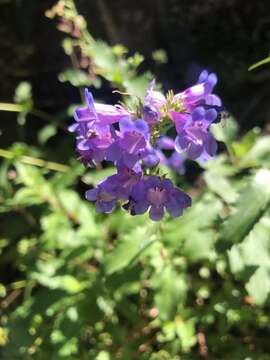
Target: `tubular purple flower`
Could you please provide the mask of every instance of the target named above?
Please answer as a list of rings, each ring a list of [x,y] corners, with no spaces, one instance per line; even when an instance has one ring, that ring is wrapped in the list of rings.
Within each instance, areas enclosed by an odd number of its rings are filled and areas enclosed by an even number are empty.
[[[212,122],[214,121],[217,115],[216,111],[213,109],[206,110],[202,107],[197,107],[193,112],[191,116],[191,121],[179,132],[177,137],[175,141],[175,149],[180,153],[186,152],[188,157],[192,159],[198,159],[203,153],[207,154],[210,158],[214,156],[216,152],[217,148],[217,144],[211,133],[207,131]]]
[[[130,196],[131,192],[133,188],[140,180],[142,176],[142,173],[137,173],[126,167],[120,166],[118,170],[117,174],[110,176],[100,183],[96,188],[86,191],[85,196],[87,200],[96,202],[96,206],[97,212],[108,213],[112,212],[115,207],[118,200],[128,200]]]
[[[161,116],[161,114],[160,110],[165,106],[167,102],[165,97],[161,92],[155,91],[154,90],[155,84],[155,80],[153,80],[149,85],[144,101],[143,113],[143,117],[145,121],[149,124],[153,124],[160,120]]]
[[[149,132],[149,128],[146,122],[141,119],[138,119],[133,122],[130,118],[123,118],[119,123],[120,131],[116,132],[116,136],[114,141],[108,149],[107,154],[107,160],[114,162],[117,164],[123,164],[129,168],[133,169],[137,162],[145,157],[148,153],[148,147],[150,134]]]
[[[167,160],[165,164],[180,175],[184,175],[186,171],[185,165],[186,157],[176,151],[175,150]]]
[[[97,212],[106,213],[111,213],[119,202],[125,202],[123,208],[130,211],[132,215],[142,214],[149,210],[149,217],[156,222],[162,219],[166,210],[173,217],[179,217],[185,208],[191,206],[191,198],[177,187],[168,179],[160,175],[159,165],[167,166],[182,175],[185,171],[184,163],[187,156],[200,162],[208,160],[216,154],[217,144],[209,129],[221,108],[221,100],[212,92],[217,80],[216,75],[204,71],[200,74],[197,84],[174,96],[172,92],[168,92],[167,100],[161,92],[154,91],[155,81],[151,82],[146,94],[143,106],[132,111],[128,111],[119,105],[111,105],[95,103],[91,92],[86,89],[85,94],[86,106],[77,108],[74,113],[75,122],[69,127],[69,131],[76,133],[76,148],[82,162],[86,165],[93,165],[104,160],[113,162],[118,172],[105,179],[94,188],[87,191],[85,195],[87,200],[95,202]],[[174,140],[165,134],[174,122],[177,136]],[[134,118],[137,113],[142,114],[143,119]]]
[[[198,106],[203,105],[215,106],[219,107],[222,105],[220,99],[217,95],[211,94],[217,82],[217,77],[215,73],[209,73],[205,70],[201,72],[197,84],[187,89],[181,93],[176,94],[173,99],[173,102],[177,103],[181,103],[186,111],[191,112]]]
[[[69,127],[69,131],[77,133],[76,142],[76,149],[80,156],[81,161],[86,165],[93,166],[95,162],[99,162],[105,159],[106,153],[107,148],[112,144],[113,140],[110,127],[108,126],[97,126],[92,122],[83,122],[79,123],[75,123]]]
[[[102,182],[98,187],[87,191],[85,195],[86,199],[89,201],[95,201],[96,205],[96,211],[100,213],[111,213],[114,209],[116,205],[116,197],[107,193],[103,188]]]
[[[81,159],[84,164],[92,166],[95,162],[99,162],[105,159],[107,149],[113,142],[112,129],[109,124],[116,121],[120,118],[121,111],[113,107],[105,105],[103,106],[98,105],[98,112],[95,106],[93,97],[90,91],[86,89],[85,92],[85,98],[87,105],[86,107],[75,109],[74,116],[76,122],[69,127],[69,131],[74,132],[77,134],[76,141],[77,139],[76,147]]]
[[[94,103],[97,115],[98,121],[97,119],[97,123],[100,123],[104,125],[111,124],[119,122],[122,118],[133,115],[130,113],[121,106],[119,105],[114,105],[116,106],[111,105],[96,103]]]
[[[131,200],[129,206],[133,215],[145,213],[150,208],[149,215],[153,221],[158,221],[162,219],[164,215],[164,208],[168,211],[171,216],[176,217],[180,216],[185,208],[191,206],[191,198],[179,189],[173,186],[172,182],[168,179],[164,179],[158,176],[151,176],[143,180],[142,180],[135,185],[131,194]]]
[[[171,137],[167,136],[161,136],[161,137],[157,139],[157,145],[160,149],[173,150],[175,146],[174,140]]]
[[[157,166],[159,164],[165,164],[166,162],[166,158],[160,149],[159,149],[151,147],[149,148],[148,149],[148,155],[145,156],[143,160],[143,164],[147,167],[149,168],[153,168]]]

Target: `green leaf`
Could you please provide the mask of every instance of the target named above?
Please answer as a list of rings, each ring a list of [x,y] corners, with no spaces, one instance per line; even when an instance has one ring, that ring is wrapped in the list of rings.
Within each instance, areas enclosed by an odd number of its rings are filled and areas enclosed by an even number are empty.
[[[93,84],[96,87],[100,87],[101,83],[99,79],[98,78],[94,78],[94,80],[89,77],[88,73],[82,70],[69,68],[60,73],[58,77],[60,82],[70,82],[73,86],[77,87],[84,86],[89,86]]]
[[[184,352],[187,352],[190,348],[196,344],[195,326],[195,322],[193,319],[185,320],[184,320],[180,318],[176,318],[176,333],[181,340],[181,345],[183,349]]]
[[[255,128],[251,130],[241,138],[241,140],[232,144],[232,147],[237,158],[241,158],[246,155],[248,151],[252,148],[258,139],[258,135],[260,134],[260,130],[259,128]]]
[[[44,286],[50,289],[57,289],[66,291],[66,292],[71,294],[75,294],[81,291],[85,288],[85,284],[79,281],[73,276],[69,275],[56,276],[52,276],[49,274],[33,272],[32,277],[34,279]]]
[[[66,358],[70,359],[70,357],[72,354],[76,354],[78,351],[78,338],[74,337],[67,340],[64,344],[59,350],[59,354],[61,358]]]
[[[153,76],[149,73],[148,73],[132,78],[128,79],[124,79],[124,83],[123,83],[128,93],[135,95],[141,98],[143,98],[144,97],[148,86],[149,86],[149,82],[152,77]]]
[[[189,261],[196,261],[202,259],[209,259],[214,252],[214,244],[217,237],[214,231],[208,230],[202,231],[191,231],[190,236],[186,240],[182,249],[182,253],[186,256]]]
[[[192,238],[193,233],[201,232],[205,229],[212,225],[216,221],[220,214],[222,210],[222,204],[220,200],[214,195],[210,193],[206,193],[199,199],[187,210],[184,213],[182,217],[172,220],[171,218],[164,226],[163,235],[162,239],[165,243],[169,243],[171,247],[173,243],[178,249],[181,244],[181,241],[187,241]]]
[[[155,302],[158,309],[159,315],[162,320],[168,320],[173,318],[179,306],[183,305],[186,297],[187,284],[185,280],[184,274],[178,273],[170,266],[166,266],[161,273],[156,274],[156,278],[154,280],[155,288],[156,286]]]
[[[26,165],[16,161],[15,165],[18,172],[18,176],[19,180],[23,182],[26,186],[31,187],[41,186],[45,181],[41,173],[40,169],[30,165]]]
[[[105,70],[107,74],[105,75],[109,75],[109,72],[113,73],[117,67],[117,58],[112,48],[104,42],[102,41],[96,41],[91,43],[91,45],[88,49],[90,55],[94,58],[95,62],[95,64],[99,67],[104,71]]]
[[[14,100],[17,103],[23,106],[24,110],[26,112],[32,109],[33,104],[32,99],[32,88],[30,83],[26,82],[21,82],[17,87],[15,91]]]
[[[44,145],[49,139],[55,135],[56,135],[57,131],[56,126],[52,125],[46,125],[38,134],[38,140],[41,145]]]
[[[44,202],[44,201],[38,192],[33,188],[29,188],[23,187],[17,191],[13,200],[14,203],[16,204],[28,206],[40,204]]]
[[[244,167],[251,167],[260,166],[270,168],[270,136],[263,136],[258,139],[255,143],[253,147],[242,157],[239,163],[239,166],[243,168]]]
[[[269,294],[270,290],[270,268],[261,267],[260,266],[252,276],[246,286],[246,288],[248,292],[252,298],[253,302],[258,305],[263,305],[265,302]]]
[[[238,196],[238,194],[232,185],[226,177],[220,175],[215,172],[208,171],[204,173],[204,177],[207,184],[210,189],[211,190],[222,198],[226,203],[231,204],[235,202]]]
[[[141,253],[157,239],[157,235],[155,231],[156,227],[146,227],[136,228],[133,231],[126,235],[122,241],[121,240],[117,246],[112,252],[108,254],[105,260],[105,268],[107,274],[111,274],[117,271],[119,271],[131,264],[133,261],[139,257]]]
[[[231,270],[236,276],[238,278],[246,282],[246,288],[254,303],[261,305],[265,302],[270,291],[270,219],[268,213],[257,223],[253,229],[241,244],[234,245],[228,254]]]
[[[97,356],[96,359],[97,360],[110,360],[111,358],[109,352],[105,351],[100,351]]]
[[[158,64],[163,65],[161,64],[166,64],[168,61],[168,57],[166,51],[162,49],[158,49],[154,51],[153,50],[152,56],[153,60]]]
[[[216,139],[216,140],[226,143],[224,144],[228,144],[235,140],[237,135],[239,126],[238,125],[236,121],[233,117],[229,117],[229,118],[217,124],[212,124],[211,127],[211,131],[214,135]]]
[[[221,229],[221,235],[222,239],[229,244],[237,243],[242,241],[252,229],[256,223],[260,220],[270,202],[270,170],[263,169],[258,171],[251,181],[250,183],[239,197],[237,202],[235,211],[228,217]]]

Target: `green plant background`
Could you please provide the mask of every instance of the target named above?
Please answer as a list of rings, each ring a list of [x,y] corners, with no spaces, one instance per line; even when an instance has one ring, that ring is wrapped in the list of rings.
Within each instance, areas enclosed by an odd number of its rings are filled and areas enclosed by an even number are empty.
[[[162,223],[153,223],[145,216],[133,217],[118,209],[111,215],[97,215],[93,206],[84,200],[84,191],[112,172],[112,168],[86,169],[77,161],[74,151],[74,139],[65,131],[76,103],[71,105],[65,112],[46,113],[35,107],[30,82],[21,82],[16,89],[13,103],[0,102],[0,110],[8,112],[16,124],[16,137],[9,148],[0,148],[1,163],[0,174],[0,312],[0,357],[5,360],[28,359],[47,360],[74,359],[149,359],[154,360],[181,359],[270,360],[269,334],[270,247],[270,135],[256,127],[240,137],[236,120],[232,117],[211,128],[217,139],[226,145],[215,160],[206,164],[204,169],[192,168],[193,175],[184,177],[171,173],[174,181],[193,196],[193,206],[179,219],[166,218]],[[83,20],[80,24],[81,33],[79,38],[65,37],[63,47],[67,55],[71,55],[74,46],[83,46],[86,55],[92,62],[92,79],[85,70],[68,67],[58,75],[60,81],[70,83],[80,91],[86,86],[94,87],[98,95],[100,86],[109,82],[114,89],[142,96],[152,74],[139,70],[144,57],[136,53],[131,56],[126,48],[120,45],[112,46],[94,39]],[[63,17],[73,22],[79,17],[73,1],[65,0],[65,11]],[[31,131],[33,139],[28,138],[29,121],[38,121]],[[155,53],[157,61],[167,61],[164,52]],[[131,102],[130,98],[123,97],[123,101]]]

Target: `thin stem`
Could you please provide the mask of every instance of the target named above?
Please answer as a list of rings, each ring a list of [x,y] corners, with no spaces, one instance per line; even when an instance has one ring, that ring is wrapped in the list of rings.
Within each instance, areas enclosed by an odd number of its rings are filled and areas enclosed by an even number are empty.
[[[0,111],[17,112],[17,113],[24,112],[31,114],[45,121],[52,123],[52,124],[65,130],[66,130],[64,126],[57,123],[58,122],[53,120],[55,119],[56,121],[57,119],[50,115],[38,109],[32,109],[26,110],[22,105],[11,103],[0,103]]]
[[[45,168],[50,170],[62,172],[66,172],[69,170],[69,166],[62,164],[41,159],[23,155],[18,157],[18,160],[26,164],[32,165]],[[11,151],[0,149],[0,156],[7,159],[12,159],[17,158],[16,154],[15,156]]]
[[[24,110],[23,106],[18,104],[8,103],[2,103],[1,101],[0,106],[0,111],[18,112],[23,112]]]

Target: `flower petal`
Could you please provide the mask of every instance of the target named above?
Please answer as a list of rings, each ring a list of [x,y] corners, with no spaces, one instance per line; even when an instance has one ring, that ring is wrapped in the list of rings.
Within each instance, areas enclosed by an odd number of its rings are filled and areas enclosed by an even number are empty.
[[[85,197],[88,201],[96,201],[98,196],[98,189],[96,188],[92,188],[94,189],[91,189],[87,191],[86,190]]]
[[[122,152],[122,150],[119,145],[118,141],[114,141],[116,142],[112,143],[107,150],[106,160],[107,159],[109,161],[117,161],[121,158]]]
[[[167,136],[161,136],[157,141],[157,146],[162,149],[171,150],[173,150],[175,146],[174,140],[171,138]]]
[[[208,154],[213,157],[214,156],[215,156],[217,149],[217,143],[213,136],[209,133],[207,137],[207,140],[205,145],[205,149]]]
[[[146,200],[142,200],[142,201],[135,203],[133,207],[134,212],[138,215],[145,213],[148,209],[149,208],[149,204]]]
[[[154,221],[158,221],[162,219],[164,215],[164,207],[162,206],[156,207],[158,206],[151,206],[149,214],[150,218]]]
[[[202,121],[205,115],[205,110],[204,108],[200,106],[200,107],[195,108],[193,112],[192,113],[192,120],[195,121]]]
[[[184,136],[178,135],[175,140],[175,148],[178,153],[183,153],[187,148],[190,142],[189,138],[185,135]]]
[[[125,117],[119,121],[120,132],[123,134],[126,132],[131,131],[135,130],[134,129],[134,124],[130,118],[131,117]]]
[[[111,213],[114,209],[116,202],[114,199],[113,201],[107,202],[97,201],[96,204],[96,211],[100,213]]]
[[[195,159],[199,157],[203,151],[203,146],[202,144],[198,144],[194,142],[190,142],[188,147],[187,150],[187,154],[191,159]]]

